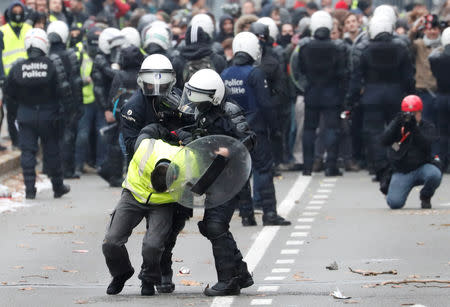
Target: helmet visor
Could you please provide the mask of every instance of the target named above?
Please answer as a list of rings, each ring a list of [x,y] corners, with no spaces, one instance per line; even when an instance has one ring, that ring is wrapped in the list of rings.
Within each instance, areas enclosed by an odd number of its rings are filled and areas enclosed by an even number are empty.
[[[201,112],[212,105],[213,97],[214,99],[215,90],[206,90],[198,89],[189,85],[190,84],[185,84],[179,108],[180,111],[187,114],[194,114],[196,108]]]
[[[175,82],[175,73],[171,70],[140,70],[139,77],[142,81],[142,90],[144,95],[151,96],[167,96],[170,92]]]

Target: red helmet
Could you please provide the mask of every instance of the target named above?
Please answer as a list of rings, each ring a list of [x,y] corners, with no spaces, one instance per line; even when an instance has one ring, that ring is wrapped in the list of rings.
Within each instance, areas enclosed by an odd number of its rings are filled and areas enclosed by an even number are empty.
[[[423,109],[423,104],[421,98],[415,95],[409,95],[404,98],[401,105],[401,110],[404,112],[415,112],[422,111]]]

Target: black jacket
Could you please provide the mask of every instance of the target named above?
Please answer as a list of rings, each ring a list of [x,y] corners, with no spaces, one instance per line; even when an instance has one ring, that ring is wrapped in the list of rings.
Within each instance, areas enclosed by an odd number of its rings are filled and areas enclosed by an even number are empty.
[[[450,47],[448,44],[447,46],[434,49],[429,56],[430,67],[434,77],[436,78],[438,90],[439,94],[446,94],[446,95],[450,94],[450,76],[449,72],[450,68]]]
[[[108,99],[108,96],[110,92],[111,86],[113,80],[115,75],[118,71],[111,68],[111,63],[109,60],[108,56],[102,53],[98,53],[95,57],[91,74],[94,86],[94,91],[95,99],[96,103],[98,103],[100,108],[105,111],[110,109],[111,103]]]
[[[437,138],[434,125],[429,122],[422,120],[418,125],[414,124],[409,127],[402,119],[401,113],[399,113],[396,118],[392,121],[381,136],[381,143],[385,146],[389,147],[388,152],[388,157],[395,173],[396,172],[407,173],[412,171],[427,163],[432,163],[434,159],[433,159],[431,151],[431,145]],[[398,151],[393,149],[392,145],[399,142],[402,137],[402,126],[406,126],[404,130],[404,134],[411,133],[401,145]]]

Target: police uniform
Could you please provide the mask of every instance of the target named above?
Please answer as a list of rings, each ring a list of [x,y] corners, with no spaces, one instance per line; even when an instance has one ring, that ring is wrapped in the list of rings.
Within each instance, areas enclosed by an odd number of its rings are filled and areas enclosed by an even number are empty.
[[[450,45],[446,45],[445,47],[441,47],[436,49],[430,54],[429,59],[431,70],[437,82],[437,89],[438,87],[436,102],[437,100],[438,116],[439,146],[439,155],[442,162],[443,162],[444,168],[447,172],[450,161],[450,77],[448,72],[450,68]]]
[[[315,38],[303,38],[299,44],[298,66],[295,68],[300,77],[305,99],[305,113],[303,141],[304,173],[308,175],[311,173],[314,157],[314,151],[316,136],[316,131],[322,116],[325,123],[325,148],[327,152],[327,157],[325,175],[340,175],[337,166],[337,162],[339,142],[340,122],[340,114],[348,84],[350,64],[348,60],[349,50],[342,40],[332,41],[329,36],[317,31],[319,36]]]
[[[20,61],[13,65],[5,84],[5,94],[9,102],[18,106],[17,120],[19,125],[19,139],[21,151],[21,163],[27,195],[36,193],[35,184],[36,174],[35,170],[36,162],[36,155],[38,151],[38,139],[40,139],[43,147],[43,155],[55,193],[63,189],[63,180],[59,142],[60,124],[61,118],[60,113],[61,107],[60,103],[64,98],[64,79],[59,78],[54,63],[44,55]]]
[[[163,159],[170,161],[182,147],[173,146],[159,139],[154,139],[147,135],[139,142],[129,166],[127,176],[123,184],[123,190],[121,199],[113,212],[102,247],[106,262],[112,276],[115,277],[127,274],[134,271],[129,259],[128,253],[125,244],[134,229],[141,221],[145,217],[148,223],[148,227],[143,239],[142,251],[143,263],[139,278],[144,282],[158,285],[161,281],[160,261],[164,250],[164,243],[171,230],[174,201],[171,195],[167,192],[161,193],[155,192],[150,181],[151,174],[158,162]]]
[[[363,40],[354,46],[352,53],[352,70],[347,101],[351,103],[361,102],[363,122],[363,136],[369,168],[376,173],[383,168],[386,163],[386,150],[376,141],[384,128],[400,110],[400,103],[403,97],[414,91],[414,70],[412,60],[406,44],[399,38],[387,33],[383,33],[371,40]]]
[[[259,67],[255,67],[244,62],[243,65],[234,65],[224,71],[221,76],[225,84],[230,90],[229,98],[234,100],[243,110],[247,121],[250,127],[256,134],[256,145],[251,154],[252,158],[254,202],[255,205],[263,208],[264,214],[272,212],[276,213],[276,201],[272,167],[273,165],[273,159],[271,145],[269,139],[270,126],[274,127],[276,122],[275,107],[270,98],[270,93],[264,73]],[[241,202],[241,216],[245,217],[253,215],[253,208],[251,200],[248,202]],[[236,57],[240,57],[239,53]]]

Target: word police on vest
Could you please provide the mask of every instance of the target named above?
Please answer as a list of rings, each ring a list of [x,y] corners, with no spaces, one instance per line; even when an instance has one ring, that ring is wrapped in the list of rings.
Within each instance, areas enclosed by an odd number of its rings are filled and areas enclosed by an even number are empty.
[[[242,87],[244,82],[243,81],[243,80],[236,79],[232,78],[234,79],[224,81],[225,85],[231,89],[231,93],[234,94],[245,94],[246,92],[245,88]]]
[[[48,65],[45,63],[40,62],[42,63],[37,63],[23,64],[22,67],[22,78],[43,78],[47,77],[47,71]]]

